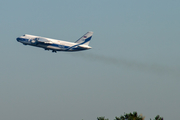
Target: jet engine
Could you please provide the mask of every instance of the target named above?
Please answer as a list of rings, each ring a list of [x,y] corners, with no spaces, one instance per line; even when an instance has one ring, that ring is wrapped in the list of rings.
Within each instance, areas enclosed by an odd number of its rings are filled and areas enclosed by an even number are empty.
[[[31,44],[36,45],[38,44],[38,38],[33,38],[35,39],[31,39],[30,42]]]

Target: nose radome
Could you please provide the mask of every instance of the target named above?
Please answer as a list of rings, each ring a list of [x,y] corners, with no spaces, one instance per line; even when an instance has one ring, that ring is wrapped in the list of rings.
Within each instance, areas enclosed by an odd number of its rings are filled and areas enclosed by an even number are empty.
[[[15,39],[19,42],[20,40],[19,36],[18,38]]]

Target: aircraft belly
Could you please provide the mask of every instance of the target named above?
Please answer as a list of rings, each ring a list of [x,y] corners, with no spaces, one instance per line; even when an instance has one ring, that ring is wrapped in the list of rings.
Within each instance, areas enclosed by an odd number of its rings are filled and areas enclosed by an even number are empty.
[[[49,45],[45,47],[48,49],[59,50],[61,50],[61,48]]]
[[[61,51],[67,50],[69,47],[63,45],[53,44],[38,44],[37,47],[39,47],[52,50]]]

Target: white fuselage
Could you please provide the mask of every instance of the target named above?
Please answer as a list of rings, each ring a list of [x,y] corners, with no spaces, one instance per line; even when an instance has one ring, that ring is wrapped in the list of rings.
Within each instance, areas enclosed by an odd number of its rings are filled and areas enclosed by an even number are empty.
[[[60,51],[77,51],[90,49],[91,47],[85,44],[85,43],[90,41],[91,37],[91,36],[88,38],[84,39],[84,43],[83,41],[80,43],[76,43],[68,42],[60,40],[59,40],[48,38],[38,36],[30,35],[26,34],[26,35],[21,36],[17,38],[17,41],[23,43],[24,45],[28,45],[44,48],[46,50],[52,50],[53,52]]]

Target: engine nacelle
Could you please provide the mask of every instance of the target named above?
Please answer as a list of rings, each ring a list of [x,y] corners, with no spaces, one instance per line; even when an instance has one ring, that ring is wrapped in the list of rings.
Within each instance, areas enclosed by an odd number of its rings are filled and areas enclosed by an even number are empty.
[[[35,39],[31,39],[30,42],[31,44],[36,45],[38,44],[38,38],[33,38]]]

